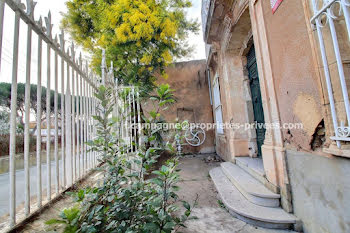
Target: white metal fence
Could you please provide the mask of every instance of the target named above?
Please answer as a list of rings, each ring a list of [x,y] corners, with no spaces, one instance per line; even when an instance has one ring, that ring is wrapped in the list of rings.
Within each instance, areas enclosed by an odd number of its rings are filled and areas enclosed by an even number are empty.
[[[139,87],[133,86],[125,86],[120,84],[114,74],[114,70],[113,63],[111,63],[109,70],[106,64],[106,59],[105,50],[102,50],[102,60],[101,64],[102,78],[102,85],[107,86],[112,86],[114,89],[113,93],[114,101],[115,105],[114,106],[113,116],[118,119],[117,126],[115,129],[117,131],[118,141],[118,147],[123,148],[124,152],[128,152],[131,153],[139,151],[141,143],[142,136],[141,123],[142,122],[141,115],[140,92]]]
[[[95,136],[92,116],[95,112],[96,100],[93,95],[97,85],[96,80],[88,69],[88,64],[83,62],[81,55],[77,58],[74,43],[66,49],[65,44],[65,39],[63,31],[58,37],[52,35],[51,13],[45,19],[45,27],[42,26],[42,18],[35,22],[34,15],[35,3],[31,0],[27,0],[26,6],[19,0],[0,0],[0,63],[3,47],[4,25],[8,19],[3,17],[5,7],[15,13],[14,24],[14,32],[12,52],[12,72],[11,89],[9,171],[9,228],[14,227],[19,219],[27,217],[34,211],[41,208],[43,204],[49,202],[53,197],[58,195],[84,176],[89,170],[97,165],[97,154],[89,151],[86,142]],[[24,194],[24,216],[18,216],[19,203],[16,202],[16,176],[17,172],[15,168],[16,158],[16,131],[17,95],[19,48],[20,39],[19,34],[21,26],[27,27],[26,46],[25,98],[24,147]],[[30,88],[32,72],[32,33],[37,35],[37,72],[37,132],[41,132],[41,123],[43,116],[41,102],[42,76],[42,70],[46,71],[46,85],[47,89],[46,100],[46,119],[54,118],[54,126],[55,130],[54,141],[46,140],[46,160],[44,164],[41,156],[43,152],[41,146],[42,141],[41,133],[37,133],[36,144],[36,166],[30,167],[29,163],[29,145],[30,133],[29,129],[31,105],[30,100]],[[50,105],[50,90],[54,90],[54,109]],[[60,142],[58,133],[60,124],[62,133]],[[61,94],[61,106],[59,110],[58,95]],[[47,123],[47,132],[51,132],[51,124]],[[46,51],[43,51],[43,44],[46,44]],[[42,67],[45,59],[46,67]],[[5,68],[0,64],[1,71]]]
[[[139,91],[138,87],[130,86],[120,86],[116,85],[115,88],[116,99],[115,112],[116,115],[119,120],[117,129],[119,147],[124,149],[125,152],[131,153],[139,151],[141,144],[142,137],[141,124],[141,111]]]
[[[314,15],[311,19],[311,23],[315,25],[319,42],[326,83],[329,99],[331,113],[335,134],[336,135],[330,138],[336,141],[339,148],[341,145],[340,141],[350,141],[350,107],[349,98],[341,53],[338,38],[338,33],[336,29],[335,22],[340,17],[344,17],[347,33],[350,39],[350,0],[311,0],[313,9]],[[346,118],[345,122],[341,121],[339,124],[339,110],[337,110],[334,95],[334,89],[332,86],[332,79],[328,61],[329,54],[327,52],[323,32],[326,27],[329,28],[331,36],[331,41],[337,65],[337,69],[340,81],[341,89],[345,107]]]

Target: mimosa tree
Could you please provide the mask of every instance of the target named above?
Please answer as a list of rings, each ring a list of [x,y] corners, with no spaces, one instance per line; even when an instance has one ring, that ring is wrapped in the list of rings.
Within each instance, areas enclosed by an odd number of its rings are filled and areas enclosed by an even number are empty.
[[[187,34],[198,31],[198,22],[186,18],[186,9],[192,6],[190,0],[69,0],[67,3],[68,12],[64,15],[62,26],[69,31],[73,39],[92,55],[92,63],[96,71],[100,72],[101,60],[101,49],[106,49],[107,65],[112,60],[114,64],[116,77],[124,84],[132,84],[141,86],[147,92],[153,89],[156,74],[166,77],[165,68],[177,58],[187,55],[192,50],[186,43]]]

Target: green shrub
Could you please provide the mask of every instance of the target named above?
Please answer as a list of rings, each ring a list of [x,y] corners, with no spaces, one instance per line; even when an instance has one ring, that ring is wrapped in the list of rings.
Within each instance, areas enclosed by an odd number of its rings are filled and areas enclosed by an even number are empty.
[[[101,169],[104,173],[103,185],[98,187],[79,190],[75,195],[75,201],[79,204],[72,208],[64,210],[59,219],[48,220],[47,224],[65,224],[65,233],[76,232],[147,232],[152,233],[163,232],[168,233],[177,231],[181,227],[185,227],[184,223],[189,219],[196,218],[191,216],[192,206],[186,202],[179,199],[176,193],[179,188],[176,184],[179,180],[178,157],[169,159],[160,169],[152,172],[154,178],[148,180],[144,179],[165,148],[161,147],[150,147],[159,139],[154,134],[160,132],[144,132],[147,137],[146,142],[139,153],[135,154],[127,153],[123,146],[118,147],[119,139],[113,129],[118,120],[110,117],[113,107],[112,90],[101,86],[96,96],[100,103],[97,109],[98,114],[94,118],[96,122],[97,137],[89,143],[90,149],[99,152],[102,156],[101,160],[104,164]],[[171,95],[163,93],[171,92],[168,86],[161,86],[156,99],[159,108],[152,114],[150,119],[144,118],[146,122],[158,121],[160,107],[164,107],[165,102],[171,103]],[[184,214],[179,214],[179,203],[182,203],[185,210]],[[160,146],[165,143],[155,143]],[[169,145],[168,150],[173,149]]]

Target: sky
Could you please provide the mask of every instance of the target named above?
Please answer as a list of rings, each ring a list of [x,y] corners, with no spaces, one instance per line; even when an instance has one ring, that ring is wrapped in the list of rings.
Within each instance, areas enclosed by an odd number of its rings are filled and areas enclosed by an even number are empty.
[[[11,82],[12,68],[11,70],[12,62],[13,36],[14,14],[12,10],[8,7],[5,8],[4,27],[3,50],[2,58],[1,59],[2,67],[0,75],[0,82]],[[37,4],[35,8],[34,18],[37,20],[41,14],[43,17],[47,16],[48,11],[51,10],[53,27],[53,35],[59,34],[59,27],[62,16],[61,13],[66,11],[65,4],[66,0],[36,0]],[[26,48],[26,38],[27,30],[26,26],[23,22],[20,24],[19,63],[19,67],[18,82],[25,82],[25,70]],[[194,47],[193,53],[188,57],[182,59],[182,61],[197,59],[205,59],[205,49],[201,29],[198,35],[192,34],[188,35],[188,43]],[[32,71],[33,73],[31,83],[35,83],[37,75],[33,74],[37,72],[36,66],[37,58],[37,37],[34,32],[32,42]],[[193,6],[188,11],[188,18],[197,19],[200,24],[201,22],[201,0],[192,0]],[[43,58],[46,56],[46,47],[44,42],[43,44]],[[43,85],[46,86],[45,73],[43,69]],[[46,59],[43,60],[43,67],[46,67]]]
[[[205,44],[203,40],[202,28],[201,23],[201,4],[202,0],[192,0],[193,5],[189,10],[187,15],[193,19],[197,19],[200,24],[200,30],[198,35],[192,35],[194,34],[189,35],[189,45],[190,43],[194,47],[194,51],[190,59],[205,59]]]

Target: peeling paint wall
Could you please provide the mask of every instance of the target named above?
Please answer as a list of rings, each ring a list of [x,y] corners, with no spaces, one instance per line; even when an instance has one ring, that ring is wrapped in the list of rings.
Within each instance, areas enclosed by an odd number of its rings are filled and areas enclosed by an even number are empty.
[[[175,104],[171,105],[167,110],[161,113],[167,122],[175,123],[177,118],[181,121],[187,120],[194,123],[213,123],[213,118],[212,107],[210,103],[208,80],[206,70],[206,60],[195,60],[193,61],[176,63],[172,66],[169,66],[166,70],[168,77],[167,79],[159,78],[157,83],[168,83],[171,89],[173,89],[176,100]],[[188,145],[184,145],[183,150],[184,153],[210,153],[215,152],[214,143],[214,131],[209,129],[206,133],[206,140],[200,147],[193,147]],[[151,110],[152,106],[151,102],[146,102],[141,105],[146,112]]]
[[[321,107],[322,96],[320,94],[320,81],[317,71],[314,66],[314,62],[305,19],[303,7],[301,1],[284,1],[275,13],[272,13],[269,1],[262,1],[270,52],[271,52],[271,62],[274,82],[281,121],[281,123],[302,123],[305,129],[283,129],[284,142],[292,147],[305,150],[310,151],[314,133],[318,125],[323,118]]]

